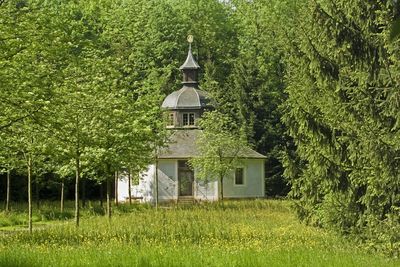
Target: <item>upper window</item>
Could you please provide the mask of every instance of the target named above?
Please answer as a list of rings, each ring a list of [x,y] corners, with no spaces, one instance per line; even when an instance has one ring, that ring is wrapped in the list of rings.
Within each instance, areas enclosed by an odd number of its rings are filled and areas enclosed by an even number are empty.
[[[193,113],[183,113],[183,118],[182,122],[183,126],[194,126],[195,124],[195,114]]]
[[[244,185],[244,177],[243,172],[244,174],[244,169],[242,168],[236,168],[235,172],[235,176],[234,179],[235,185]]]
[[[195,118],[195,117],[194,113],[189,113],[189,125],[194,125],[195,123],[194,124]]]
[[[168,114],[168,118],[167,125],[170,126],[174,126],[174,120],[175,118],[174,113],[170,113]]]

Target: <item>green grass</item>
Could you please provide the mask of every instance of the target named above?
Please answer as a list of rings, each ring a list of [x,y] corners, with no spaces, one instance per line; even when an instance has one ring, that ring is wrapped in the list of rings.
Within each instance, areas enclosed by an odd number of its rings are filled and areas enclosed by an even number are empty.
[[[351,242],[321,229],[306,226],[299,223],[289,208],[289,201],[258,200],[256,201],[230,201],[223,207],[217,204],[205,204],[193,207],[152,209],[147,206],[135,205],[131,207],[123,205],[117,209],[111,223],[106,218],[88,210],[84,211],[80,229],[76,229],[71,220],[59,220],[54,223],[40,224],[31,236],[25,231],[0,231],[0,266],[225,266],[400,266],[400,261],[371,253]],[[0,218],[10,215],[1,214]]]
[[[45,222],[59,220],[71,220],[74,216],[74,202],[70,201],[65,203],[64,213],[59,211],[59,203],[53,202],[41,202],[39,210],[34,204],[33,211],[33,222],[41,224]],[[24,226],[28,225],[27,208],[26,203],[11,203],[12,210],[8,214],[4,211],[0,211],[0,230],[5,227]],[[81,215],[83,218],[87,217],[91,217],[99,215],[105,215],[106,211],[104,205],[103,207],[97,202],[88,201],[86,207],[81,210]],[[121,205],[115,208],[115,212],[119,214],[131,212],[133,210],[141,210],[150,208],[150,205],[140,205],[137,203],[133,203],[133,205]]]

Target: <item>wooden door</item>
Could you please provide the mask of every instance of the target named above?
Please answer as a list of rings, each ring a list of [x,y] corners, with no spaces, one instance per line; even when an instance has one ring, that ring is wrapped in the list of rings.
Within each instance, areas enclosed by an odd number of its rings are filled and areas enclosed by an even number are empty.
[[[194,174],[192,170],[187,166],[187,161],[179,161],[178,164],[178,170],[179,190],[179,196],[192,196],[193,194],[193,186]]]

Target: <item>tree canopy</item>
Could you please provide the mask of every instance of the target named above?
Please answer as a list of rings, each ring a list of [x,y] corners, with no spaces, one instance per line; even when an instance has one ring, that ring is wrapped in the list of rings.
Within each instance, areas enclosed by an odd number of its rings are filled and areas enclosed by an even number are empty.
[[[234,154],[236,144],[247,143],[266,156],[266,188],[269,196],[290,194],[295,200],[299,217],[307,222],[335,229],[344,234],[353,234],[364,240],[369,240],[378,248],[390,247],[392,253],[398,252],[400,239],[398,232],[400,203],[399,166],[400,152],[399,139],[399,55],[398,24],[400,13],[399,1],[323,0],[254,0],[219,1],[215,0],[147,0],[63,1],[8,0],[0,2],[0,169],[4,174],[11,168],[24,178],[29,177],[27,196],[31,199],[31,178],[47,171],[75,180],[76,220],[79,224],[79,185],[82,178],[91,178],[100,183],[111,180],[115,171],[122,168],[132,168],[139,171],[152,161],[155,147],[161,145],[165,136],[160,105],[166,95],[176,90],[180,83],[179,65],[184,61],[187,50],[186,35],[195,35],[192,51],[201,68],[200,85],[216,99],[218,112],[204,116],[204,140],[209,149],[204,151],[203,168],[197,167],[203,177],[230,169],[229,163],[219,167],[207,159]],[[235,137],[225,125],[233,125],[240,138]]]
[[[197,146],[199,155],[189,160],[190,164],[196,173],[196,178],[204,181],[208,181],[217,179],[219,183],[218,187],[221,191],[217,193],[219,197],[223,201],[224,193],[223,185],[225,177],[242,165],[241,161],[243,157],[243,153],[247,145],[245,140],[241,135],[240,128],[238,128],[229,116],[221,113],[218,111],[209,111],[204,114],[199,123],[199,127],[202,129],[197,140]]]
[[[286,88],[288,98],[284,105],[285,109],[284,120],[296,145],[296,153],[287,153],[285,174],[290,179],[292,187],[292,196],[298,199],[298,211],[301,218],[326,227],[331,227],[343,233],[354,234],[361,239],[373,239],[375,245],[390,244],[392,253],[398,253],[399,236],[392,233],[393,229],[400,227],[399,216],[400,195],[399,178],[399,149],[398,136],[399,132],[398,85],[398,42],[390,43],[390,31],[392,22],[399,15],[399,4],[395,1],[326,1],[309,1],[299,8],[291,41],[288,45]]]

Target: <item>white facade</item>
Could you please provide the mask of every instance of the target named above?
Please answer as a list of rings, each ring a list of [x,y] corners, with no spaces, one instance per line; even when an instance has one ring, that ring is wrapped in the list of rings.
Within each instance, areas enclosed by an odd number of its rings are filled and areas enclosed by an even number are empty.
[[[244,160],[243,177],[243,184],[239,185],[235,184],[234,175],[234,171],[224,178],[224,198],[261,198],[265,196],[264,169],[264,159],[248,159]],[[158,163],[158,196],[160,202],[167,201],[177,201],[181,197],[179,191],[178,164],[178,160],[170,159],[160,159]],[[131,185],[132,198],[138,199],[142,202],[155,202],[156,191],[155,182],[155,164],[151,164],[147,171],[143,172],[140,176],[138,185]],[[193,199],[200,201],[214,201],[218,200],[219,189],[218,191],[219,184],[218,179],[211,179],[207,181],[196,180],[196,173],[194,173],[194,180],[192,184],[192,191],[190,195],[185,195],[185,197],[193,197]],[[121,202],[128,200],[128,184],[127,175],[122,175],[118,183],[118,197]]]

